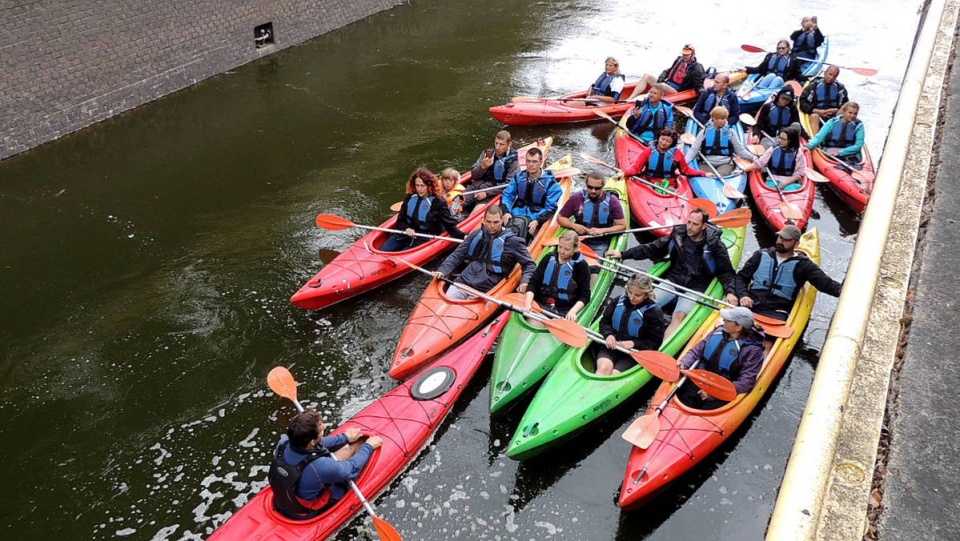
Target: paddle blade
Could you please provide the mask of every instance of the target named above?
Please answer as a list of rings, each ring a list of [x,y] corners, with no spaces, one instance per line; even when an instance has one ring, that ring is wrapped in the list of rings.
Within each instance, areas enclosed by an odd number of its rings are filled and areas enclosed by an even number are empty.
[[[583,172],[579,168],[573,167],[564,168],[553,170],[555,177],[560,178],[577,176]]]
[[[674,110],[689,118],[693,118],[692,110],[688,107],[680,105],[674,105]]]
[[[718,212],[717,208],[715,203],[707,199],[701,198],[694,198],[689,200],[689,202],[691,209],[700,208],[706,211],[709,215],[712,218],[717,216]]]
[[[268,373],[267,379],[268,385],[273,392],[294,402],[297,402],[297,392],[296,383],[290,371],[285,367],[281,366],[277,366]]]
[[[870,68],[854,67],[848,67],[849,70],[861,75],[866,76],[872,76],[877,74],[878,70]]]
[[[392,212],[398,212],[401,210],[402,206],[402,202],[396,202],[389,207]]]
[[[531,96],[516,96],[511,99],[511,102],[515,104],[520,103],[537,103],[546,101],[546,98],[543,98]]]
[[[659,379],[670,382],[675,382],[679,377],[680,372],[676,360],[668,355],[658,351],[635,351],[631,353],[631,357],[646,370]]]
[[[624,432],[621,437],[628,442],[642,449],[647,449],[655,440],[660,430],[660,422],[657,413],[649,413],[635,420]]]
[[[525,305],[525,294],[517,292],[512,292],[500,298],[502,301],[521,307]]]
[[[747,113],[742,113],[739,117],[740,121],[745,125],[752,126],[756,124],[755,118],[751,115]]]
[[[760,330],[768,337],[786,339],[791,337],[794,332],[793,328],[780,322],[779,325],[769,323],[765,324],[761,322],[760,325]],[[755,317],[759,323],[761,316],[755,315]]]
[[[784,201],[780,203],[779,208],[784,217],[794,221],[803,220],[803,214],[800,208],[795,204]]]
[[[587,336],[586,329],[576,322],[563,319],[547,319],[541,323],[549,330],[551,334],[564,343],[573,347],[578,348],[586,347],[589,341]]]
[[[820,173],[808,167],[806,171],[807,178],[811,181],[817,183],[829,183],[829,179],[828,179]]]
[[[605,119],[616,124],[618,122],[614,119],[610,116],[610,115],[603,111],[598,109],[594,109],[592,110],[595,115]]]
[[[356,224],[348,219],[333,215],[327,214],[319,214],[316,218],[316,225],[322,229],[331,230],[342,230],[354,227]]]
[[[696,136],[689,132],[685,132],[684,134],[680,136],[680,141],[685,144],[689,145],[693,145],[696,140]]]
[[[728,228],[734,228],[746,226],[750,221],[752,217],[752,212],[747,208],[739,208],[727,212],[710,220],[716,225]]]
[[[742,192],[731,185],[724,183],[722,190],[723,195],[730,199],[741,199],[746,196]]]
[[[768,51],[760,47],[754,45],[744,44],[741,45],[741,49],[747,52],[756,53],[764,53]]]
[[[682,370],[681,373],[686,376],[700,388],[711,396],[719,400],[730,401],[736,398],[737,392],[732,382],[721,376],[710,371],[693,369],[695,370]]]
[[[580,156],[585,160],[589,162],[594,164],[603,166],[615,171],[620,171],[618,168],[599,159],[584,153],[581,153]]]
[[[598,260],[601,258],[594,249],[584,243],[580,243],[578,249],[582,255],[588,258]]]
[[[402,541],[402,538],[393,525],[392,525],[380,517],[375,515],[371,515],[378,535],[381,541]]]

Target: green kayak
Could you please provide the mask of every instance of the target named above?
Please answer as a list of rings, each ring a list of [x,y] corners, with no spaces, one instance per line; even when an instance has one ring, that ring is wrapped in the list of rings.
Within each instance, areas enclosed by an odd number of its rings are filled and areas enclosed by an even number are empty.
[[[489,408],[491,413],[502,412],[518,398],[534,387],[543,379],[570,348],[561,342],[543,327],[534,326],[521,314],[513,313],[502,334],[495,354],[491,377]],[[578,313],[578,321],[584,326],[594,319],[604,301],[616,275],[615,269],[603,267],[591,291],[591,301]],[[617,194],[624,208],[625,216],[629,216],[625,180],[612,178],[606,182],[605,189]],[[610,249],[623,250],[627,243],[627,235],[611,236]],[[545,251],[543,257],[550,253]]]
[[[518,460],[529,459],[568,439],[591,423],[627,400],[645,384],[652,379],[652,375],[638,365],[623,373],[609,376],[596,376],[595,371],[594,347],[570,348],[550,373],[528,407],[507,450],[508,457]],[[699,304],[685,319],[680,327],[660,348],[661,352],[675,357],[713,310]],[[738,267],[745,236],[745,228],[723,230],[723,237],[734,268]],[[715,278],[705,292],[718,299],[723,293],[722,285]],[[650,274],[663,275],[669,262],[660,262],[651,269]],[[599,331],[600,317],[596,317],[590,327]]]

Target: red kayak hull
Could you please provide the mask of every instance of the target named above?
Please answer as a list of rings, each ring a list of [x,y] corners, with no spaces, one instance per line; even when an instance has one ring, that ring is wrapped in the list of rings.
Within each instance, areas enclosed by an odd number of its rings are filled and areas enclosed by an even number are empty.
[[[631,216],[644,227],[669,226],[685,224],[692,207],[688,202],[672,194],[660,193],[656,190],[633,179],[627,179]],[[677,194],[691,200],[694,196],[687,177],[679,176],[673,186]],[[666,227],[650,231],[650,233],[659,236],[668,236],[671,232],[673,227]]]
[[[508,314],[503,313],[486,328],[434,363],[428,373],[434,375],[436,369],[448,368],[453,371],[454,379],[451,387],[438,397],[428,400],[415,400],[412,395],[412,388],[419,382],[420,378],[403,383],[342,424],[333,434],[340,434],[353,427],[361,428],[366,435],[381,435],[384,444],[373,455],[356,480],[356,484],[367,499],[371,500],[405,469],[416,456],[439,426],[476,372],[508,320]],[[310,520],[296,521],[285,518],[274,511],[272,490],[268,485],[210,536],[210,541],[310,541],[328,538],[363,509],[355,493],[350,492],[323,515]]]
[[[813,182],[808,179],[804,178],[797,189],[783,191],[784,196],[783,200],[776,189],[767,185],[764,172],[759,171],[750,171],[748,183],[751,195],[765,221],[775,233],[787,225],[795,225],[802,230],[806,225],[813,211],[815,195],[815,187]],[[780,204],[784,201],[794,204],[800,209],[802,216],[799,220],[790,221],[783,215]],[[810,152],[803,146],[803,151],[809,165],[810,163]]]
[[[832,157],[819,148],[812,150],[813,166],[830,181],[830,186],[852,210],[858,213],[863,213],[874,188],[875,174],[874,164],[867,148],[863,146],[861,150],[862,159],[860,163],[861,171],[869,174],[861,180],[856,179]]]

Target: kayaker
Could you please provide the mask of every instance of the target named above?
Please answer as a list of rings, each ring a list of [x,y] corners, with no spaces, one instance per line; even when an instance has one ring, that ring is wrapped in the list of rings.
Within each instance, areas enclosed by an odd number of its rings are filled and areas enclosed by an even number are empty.
[[[787,225],[777,233],[776,243],[774,247],[755,251],[736,277],[736,293],[740,305],[762,315],[785,321],[793,307],[794,302],[804,285],[809,282],[819,291],[835,297],[840,295],[842,284],[832,279],[813,261],[802,252],[796,251],[802,234],[797,226]]]
[[[865,132],[863,123],[858,118],[859,104],[851,101],[844,104],[840,109],[837,115],[826,122],[818,134],[807,143],[807,148],[813,149],[822,145],[828,154],[850,163],[858,163],[862,160],[860,152],[864,144]]]
[[[680,173],[689,177],[696,176],[714,177],[714,173],[708,173],[689,166],[681,150],[675,146],[679,137],[676,131],[671,127],[667,127],[660,130],[656,145],[645,148],[638,157],[637,161],[625,168],[622,173],[627,176],[639,175],[648,181],[661,184],[665,188],[676,189],[676,178]]]
[[[625,84],[625,76],[620,73],[619,64],[617,60],[613,57],[607,57],[605,60],[605,67],[604,71],[587,91],[586,96],[596,98],[596,101],[607,103],[614,103],[619,99]]]
[[[764,336],[754,328],[754,315],[744,306],[719,310],[724,323],[684,355],[679,362],[681,368],[688,369],[699,360],[696,368],[712,372],[731,380],[739,395],[750,392],[754,387],[764,361],[764,354],[761,346]],[[720,408],[728,403],[710,396],[688,380],[682,384],[677,393],[677,398],[685,405],[694,409],[709,410]]]
[[[501,130],[496,134],[493,147],[484,150],[471,170],[471,181],[469,185],[471,191],[484,189],[505,184],[519,172],[519,163],[517,150],[512,149],[512,140],[510,132],[506,130]],[[500,189],[477,192],[466,196],[462,206],[464,215],[473,212],[478,204],[500,193]]]
[[[762,155],[757,158],[750,164],[743,168],[744,171],[761,170],[769,166],[771,177],[766,180],[767,184],[774,188],[774,182],[782,189],[794,189],[806,176],[807,163],[804,154],[800,149],[799,130],[795,127],[788,127],[780,130],[777,140],[777,145],[767,149]]]
[[[681,53],[670,67],[662,72],[657,78],[650,74],[644,74],[627,100],[632,100],[650,90],[659,83],[663,83],[665,93],[670,94],[691,89],[698,91],[702,90],[706,76],[705,68],[697,61],[693,45],[687,44],[682,47]]]
[[[556,179],[552,171],[543,169],[543,152],[535,147],[528,150],[525,157],[525,169],[513,177],[503,192],[501,201],[504,212],[503,218],[505,227],[524,237],[528,240],[534,236],[541,225],[551,219],[558,209],[559,201],[563,194],[563,189]]]
[[[558,214],[558,224],[573,231],[580,235],[604,235],[600,237],[587,238],[582,241],[602,257],[609,246],[611,237],[609,235],[626,229],[626,219],[622,205],[616,194],[603,189],[605,181],[599,173],[591,172],[587,174],[585,189],[572,194]]]
[[[535,300],[542,308],[572,321],[576,320],[581,309],[591,300],[591,278],[589,265],[579,250],[579,239],[576,232],[568,230],[560,236],[556,250],[541,259],[530,281],[525,294],[525,310],[530,311]]]
[[[791,86],[787,85],[777,92],[776,98],[763,104],[758,112],[756,124],[752,127],[752,142],[761,144],[766,148],[774,147],[776,142],[764,136],[764,134],[771,135],[775,134],[784,128],[799,122],[799,115],[795,102],[795,94]]]
[[[464,196],[462,195],[466,188],[460,182],[460,173],[452,167],[448,167],[441,171],[440,178],[441,192],[454,218],[458,220],[462,218],[461,212]]]
[[[734,118],[739,118],[740,112],[739,100],[735,92],[729,90],[729,75],[725,73],[718,73],[714,79],[714,86],[700,94],[696,104],[693,109],[693,116],[702,124],[707,124],[711,117],[711,112],[715,107],[720,106],[726,108],[730,116]]]
[[[781,88],[786,81],[794,80],[802,83],[807,79],[802,70],[802,64],[791,52],[791,43],[785,39],[780,39],[777,44],[775,52],[768,53],[760,64],[754,67],[749,67],[739,70],[748,74],[756,74],[760,78],[754,88],[773,89]]]
[[[644,142],[649,144],[660,130],[668,127],[672,127],[674,123],[673,104],[662,100],[665,92],[666,85],[657,84],[651,88],[645,100],[636,103],[626,123],[627,128]]]
[[[791,33],[790,38],[793,44],[793,54],[800,58],[817,59],[817,49],[824,43],[825,39],[818,26],[816,16],[804,16],[801,22],[801,28]]]
[[[307,519],[318,515],[341,499],[350,489],[346,483],[357,478],[375,450],[382,445],[380,436],[372,436],[363,441],[362,431],[358,428],[348,428],[344,434],[323,437],[327,427],[317,411],[309,409],[294,415],[288,427],[287,434],[282,436],[275,450],[268,474],[269,482],[274,494],[274,506],[277,511],[288,518],[299,520]]]
[[[487,292],[509,275],[516,265],[520,264],[522,268],[522,275],[517,292],[525,293],[536,266],[522,238],[503,227],[503,211],[498,205],[487,206],[484,216],[483,227],[470,233],[459,247],[446,258],[434,275],[438,280],[452,275],[463,264],[467,264],[456,281],[483,292]],[[447,296],[455,300],[465,300],[472,297],[468,292],[451,285],[446,292]]]
[[[838,113],[841,106],[848,102],[847,90],[844,85],[837,81],[840,70],[837,66],[828,66],[822,79],[814,80],[804,88],[799,98],[798,106],[801,111],[810,116],[810,126],[811,136],[815,136],[819,131],[822,123],[832,118]]]
[[[394,233],[380,247],[381,251],[392,252],[406,250],[430,240],[424,237],[416,237],[415,233],[439,235],[445,232],[456,238],[464,238],[465,234],[457,226],[457,221],[451,213],[441,192],[440,184],[437,178],[429,169],[422,167],[413,173],[407,183],[407,195],[402,203],[396,222],[396,229],[404,230],[404,234]]]
[[[626,286],[626,294],[619,297],[614,303],[610,303],[605,309],[600,322],[600,332],[604,337],[604,344],[597,353],[596,362],[596,374],[601,376],[619,374],[637,365],[636,361],[626,353],[616,350],[617,345],[627,349],[644,350],[656,350],[663,341],[666,327],[666,318],[661,309],[655,302],[656,296],[649,278],[638,274],[631,277]]]
[[[636,246],[625,251],[611,250],[606,254],[610,258],[664,260],[669,256],[671,263],[663,278],[670,282],[659,284],[661,288],[657,301],[657,306],[664,307],[676,299],[676,303],[666,334],[668,338],[697,305],[693,300],[675,295],[678,291],[670,283],[702,292],[705,291],[715,277],[719,280],[727,294],[727,302],[736,303],[735,288],[735,272],[730,260],[727,248],[723,242],[720,228],[710,223],[708,212],[698,207],[690,212],[686,223],[674,227],[670,235]]]
[[[735,156],[752,161],[757,157],[745,148],[740,138],[728,125],[729,110],[722,106],[717,106],[710,112],[710,120],[705,124],[705,128],[700,130],[693,144],[688,150],[685,157],[688,162],[697,158],[698,154],[702,152],[707,161],[722,175],[726,176],[736,172],[736,166],[733,160]]]

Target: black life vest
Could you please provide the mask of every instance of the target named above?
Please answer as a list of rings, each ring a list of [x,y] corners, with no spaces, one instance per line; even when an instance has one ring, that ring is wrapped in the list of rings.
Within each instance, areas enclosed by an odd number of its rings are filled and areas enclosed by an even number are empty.
[[[320,458],[330,456],[330,452],[325,448],[321,447],[307,452],[303,459],[296,464],[287,463],[284,459],[284,452],[289,445],[289,440],[279,446],[271,463],[268,474],[269,483],[274,493],[274,507],[283,514],[291,518],[309,518],[318,514],[330,503],[331,496],[329,490],[324,490],[319,498],[312,500],[304,500],[296,495],[297,488],[304,469],[312,462]]]

